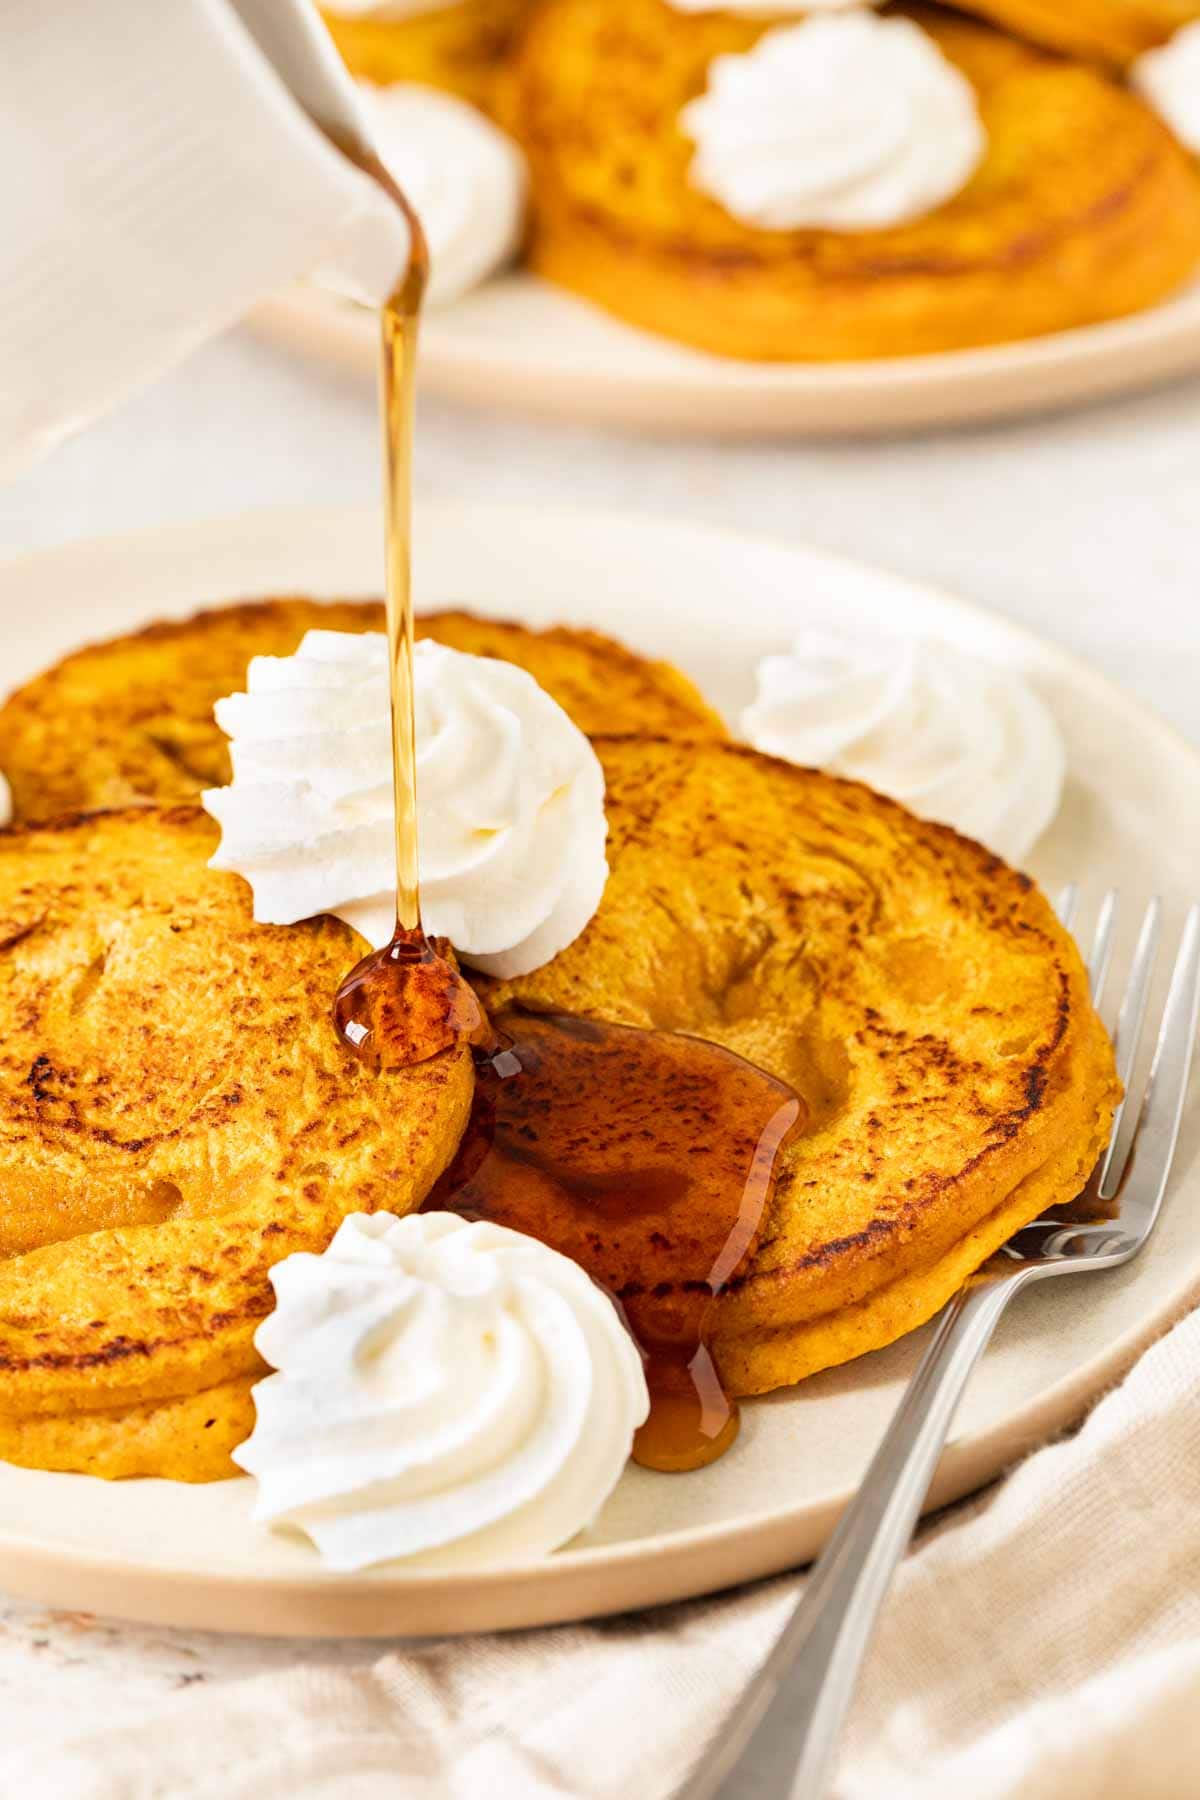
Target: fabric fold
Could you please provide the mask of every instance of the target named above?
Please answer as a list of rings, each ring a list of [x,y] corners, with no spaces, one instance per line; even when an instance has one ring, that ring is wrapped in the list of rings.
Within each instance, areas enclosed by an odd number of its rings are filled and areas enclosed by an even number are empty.
[[[1200,1739],[1200,1313],[1179,1324],[1094,1411],[1075,1436],[1034,1454],[999,1487],[932,1524],[906,1562],[885,1612],[847,1735],[835,1800],[915,1800],[954,1793],[985,1800],[1175,1800],[1194,1789]],[[38,1800],[296,1800],[565,1800],[666,1800],[721,1733],[750,1673],[775,1637],[799,1588],[792,1576],[727,1597],[571,1628],[397,1648],[356,1669],[330,1660],[240,1681],[196,1687],[112,1726],[0,1753],[0,1791]]]

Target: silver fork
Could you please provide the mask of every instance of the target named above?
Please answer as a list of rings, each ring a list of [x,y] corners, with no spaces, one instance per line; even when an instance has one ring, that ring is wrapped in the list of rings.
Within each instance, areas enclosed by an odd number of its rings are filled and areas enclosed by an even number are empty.
[[[1019,1231],[944,1309],[931,1342],[859,1489],[811,1574],[791,1619],[744,1696],[720,1748],[680,1791],[676,1800],[732,1800],[731,1774],[753,1745],[754,1800],[820,1800],[826,1792],[838,1739],[882,1602],[911,1537],[964,1389],[1009,1303],[1022,1289],[1047,1278],[1117,1268],[1137,1256],[1155,1227],[1174,1158],[1200,1016],[1200,904],[1189,911],[1173,972],[1151,1069],[1136,1110],[1129,1095],[1161,931],[1162,905],[1154,899],[1145,912],[1114,1036],[1118,1071],[1127,1091],[1111,1140],[1081,1198],[1092,1208],[1119,1200],[1117,1215],[1095,1224],[1046,1217]],[[1116,892],[1108,893],[1101,904],[1088,967],[1093,999],[1099,1007],[1111,960],[1118,909]],[[1079,897],[1072,885],[1059,899],[1059,915],[1070,929]]]

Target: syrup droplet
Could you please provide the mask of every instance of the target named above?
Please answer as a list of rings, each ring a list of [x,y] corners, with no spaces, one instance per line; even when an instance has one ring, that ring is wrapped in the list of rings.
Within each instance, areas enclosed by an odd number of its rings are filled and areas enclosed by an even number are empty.
[[[806,1117],[804,1103],[788,1086],[725,1049],[702,1040],[563,1016],[508,1013],[496,1020],[499,1048],[478,1056],[477,1096],[472,1121],[455,1162],[426,1202],[428,1210],[451,1209],[529,1233],[582,1265],[618,1302],[645,1357],[652,1409],[634,1444],[634,1459],[657,1470],[698,1469],[723,1454],[738,1434],[738,1412],[722,1385],[708,1340],[714,1298],[736,1277],[761,1235],[782,1148]]]
[[[476,1040],[484,1026],[484,1013],[470,987],[441,949],[419,929],[398,928],[389,945],[363,959],[344,980],[334,1001],[334,1024],[343,1042],[377,1074],[418,1065],[465,1038]]]

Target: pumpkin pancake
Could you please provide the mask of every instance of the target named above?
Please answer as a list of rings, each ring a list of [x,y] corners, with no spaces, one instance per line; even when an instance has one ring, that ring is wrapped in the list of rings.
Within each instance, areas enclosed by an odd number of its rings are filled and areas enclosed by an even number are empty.
[[[0,1264],[0,1456],[41,1466],[197,1480],[234,1473],[227,1454],[249,1427],[248,1382],[262,1369],[251,1336],[273,1302],[266,1272],[292,1250],[322,1250],[347,1212],[416,1208],[457,1147],[469,1112],[475,1077],[465,1045],[403,1073],[374,1077],[338,1042],[329,1018],[332,993],[366,946],[348,927],[327,917],[286,929],[254,924],[245,883],[206,867],[219,833],[197,806],[106,813],[0,834]]]
[[[512,50],[534,0],[454,0],[450,3],[401,19],[370,15],[340,16],[335,6],[324,12],[325,22],[351,74],[379,85],[410,81],[449,91],[488,109],[498,69]]]
[[[383,630],[385,613],[379,602],[323,602],[297,597],[258,601],[203,612],[181,622],[164,622],[72,654],[19,689],[0,710],[0,767],[10,782],[16,820],[43,821],[71,811],[193,799],[207,788],[230,782],[228,741],[212,719],[215,700],[244,687],[247,664],[255,654],[290,655],[310,628],[344,631]],[[510,661],[528,670],[587,733],[603,729],[686,735],[725,735],[723,726],[689,681],[669,664],[648,661],[599,633],[563,628],[540,631],[451,610],[418,618],[418,637],[432,637],[457,649]]]
[[[989,145],[976,173],[960,193],[925,217],[887,230],[764,230],[742,223],[688,180],[695,146],[679,126],[681,109],[705,90],[713,58],[749,50],[779,19],[681,12],[662,0],[545,0],[530,26],[506,86],[505,114],[531,160],[534,219],[531,254],[533,269],[637,325],[721,355],[768,361],[855,359],[928,353],[1035,336],[1136,312],[1180,286],[1200,263],[1200,180],[1188,157],[1146,105],[1096,68],[1073,64],[976,22],[933,8],[906,8],[976,89]]]
[[[792,1084],[808,1103],[809,1129],[783,1151],[777,1188],[755,1254],[716,1302],[711,1346],[731,1392],[762,1393],[890,1342],[929,1319],[967,1277],[1023,1223],[1078,1194],[1107,1139],[1118,1089],[1110,1043],[1088,997],[1086,976],[1074,943],[1030,880],[946,828],[924,823],[863,786],[793,767],[734,745],[599,738],[608,787],[610,881],[598,913],[582,936],[546,968],[510,983],[481,982],[486,1003],[691,1033],[724,1045]],[[623,1298],[661,1291],[652,1258]]]
[[[960,0],[964,11],[980,14],[1030,41],[1087,58],[1093,58],[1125,66],[1140,54],[1167,41],[1178,29],[1200,18],[1200,0]]]

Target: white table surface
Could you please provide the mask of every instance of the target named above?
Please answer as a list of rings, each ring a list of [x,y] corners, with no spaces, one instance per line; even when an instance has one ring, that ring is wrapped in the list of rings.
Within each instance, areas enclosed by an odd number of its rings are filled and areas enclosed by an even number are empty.
[[[418,493],[612,507],[725,522],[841,551],[987,603],[1093,661],[1200,741],[1200,380],[1100,408],[1016,425],[885,443],[739,446],[626,439],[423,404],[418,441]],[[77,538],[276,505],[369,500],[378,490],[377,426],[370,381],[300,361],[245,328],[227,337],[7,487],[0,487],[0,555],[32,550]],[[145,1629],[3,1602],[0,1596],[0,1715],[19,1736],[77,1730],[131,1716],[174,1689],[278,1667],[310,1654],[350,1663],[375,1654],[369,1647],[272,1643]]]

